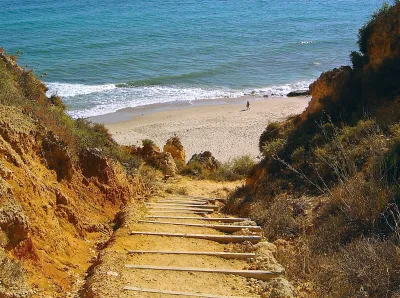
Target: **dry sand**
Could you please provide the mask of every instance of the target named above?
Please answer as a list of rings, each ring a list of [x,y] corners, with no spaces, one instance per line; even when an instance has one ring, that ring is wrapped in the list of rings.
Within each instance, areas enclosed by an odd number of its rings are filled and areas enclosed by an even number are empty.
[[[178,106],[174,109],[155,112],[150,108],[141,108],[139,114],[137,109],[130,109],[131,114],[137,114],[128,120],[115,123],[118,119],[118,112],[110,115],[106,118],[93,119],[94,121],[103,122],[110,131],[117,142],[126,145],[141,145],[141,140],[148,138],[153,140],[156,144],[162,148],[168,138],[175,134],[179,136],[186,151],[188,160],[193,154],[208,150],[219,160],[224,162],[236,157],[248,154],[255,158],[259,155],[258,144],[259,137],[270,121],[282,121],[288,116],[300,113],[307,107],[310,97],[282,98],[267,98],[269,99],[250,97],[250,110],[245,110],[245,103],[248,98],[243,98],[227,103],[192,107]],[[121,119],[126,116],[126,110],[124,115]]]

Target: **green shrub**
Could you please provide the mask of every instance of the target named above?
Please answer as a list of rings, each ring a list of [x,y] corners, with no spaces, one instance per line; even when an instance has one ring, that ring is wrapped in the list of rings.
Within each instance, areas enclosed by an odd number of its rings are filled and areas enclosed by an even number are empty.
[[[181,187],[177,189],[176,192],[177,194],[182,195],[188,195],[189,193],[188,194],[188,189],[185,187]]]
[[[152,139],[145,139],[143,140],[142,141],[142,146],[145,147],[149,147],[147,148],[154,147],[155,145],[154,141],[150,140]]]
[[[251,156],[249,155],[245,155],[237,158],[234,158],[232,162],[232,171],[243,178],[247,176],[248,175],[250,170],[254,167],[255,163]]]
[[[200,179],[205,177],[203,175],[206,170],[205,170],[199,162],[191,162],[181,169],[180,174],[186,176],[196,177]]]
[[[285,147],[286,143],[286,140],[282,139],[279,138],[269,142],[264,145],[262,153],[265,158],[268,159],[272,159],[277,157],[282,151]]]
[[[352,51],[350,54],[350,59],[354,70],[358,70],[362,68],[367,62],[365,56],[360,53],[356,51]]]
[[[220,163],[216,170],[211,171],[206,169],[198,162],[191,162],[180,170],[180,175],[184,175],[198,178],[199,179],[207,179],[217,181],[234,181],[244,179],[249,173],[255,164],[253,159],[248,155],[244,155],[246,156],[239,157],[225,163]]]
[[[280,136],[280,123],[278,122],[270,122],[267,127],[261,135],[259,139],[259,148],[260,152],[263,152],[265,144],[276,139]]]

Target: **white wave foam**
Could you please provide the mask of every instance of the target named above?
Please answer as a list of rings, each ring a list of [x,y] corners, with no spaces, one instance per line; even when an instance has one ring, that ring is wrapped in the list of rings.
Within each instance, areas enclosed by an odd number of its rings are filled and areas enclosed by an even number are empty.
[[[311,81],[305,81],[292,84],[288,84],[261,88],[257,89],[236,90],[225,88],[203,88],[197,87],[163,86],[117,87],[113,84],[103,85],[92,85],[53,83],[46,84],[50,89],[48,93],[53,94],[56,92],[70,108],[69,114],[75,118],[83,118],[101,115],[114,112],[123,108],[134,107],[153,104],[184,101],[189,102],[199,100],[225,98],[236,98],[246,95],[253,94],[261,96],[265,95],[277,97],[285,97],[290,91],[307,89]]]
[[[275,86],[267,87],[260,89],[257,93],[264,95],[279,97],[286,97],[287,94],[293,91],[302,90],[306,90],[310,87],[308,86],[314,81],[302,81],[294,83]]]
[[[303,44],[313,44],[317,42],[313,41],[301,41],[298,43]]]
[[[46,85],[49,90],[46,92],[47,96],[56,95],[63,97],[71,97],[79,95],[85,95],[97,92],[102,92],[114,89],[117,87],[113,84],[95,85],[74,84],[54,82],[55,83],[47,83]]]

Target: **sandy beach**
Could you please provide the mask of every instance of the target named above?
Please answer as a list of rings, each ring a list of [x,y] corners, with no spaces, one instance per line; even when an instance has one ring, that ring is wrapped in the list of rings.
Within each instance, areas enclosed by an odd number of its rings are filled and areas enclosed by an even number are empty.
[[[141,140],[148,138],[153,140],[156,144],[162,148],[168,138],[175,134],[179,136],[186,151],[187,160],[194,154],[208,150],[219,160],[224,162],[236,157],[248,154],[255,158],[259,155],[258,144],[258,138],[270,121],[282,121],[290,115],[301,113],[307,107],[310,97],[282,98],[260,98],[250,97],[250,109],[246,110],[245,105],[247,98],[225,101],[207,105],[201,104],[197,106],[190,107],[186,105],[176,106],[175,108],[158,106],[126,109],[105,116],[92,118],[91,120],[104,123],[118,143],[126,145],[141,145]]]

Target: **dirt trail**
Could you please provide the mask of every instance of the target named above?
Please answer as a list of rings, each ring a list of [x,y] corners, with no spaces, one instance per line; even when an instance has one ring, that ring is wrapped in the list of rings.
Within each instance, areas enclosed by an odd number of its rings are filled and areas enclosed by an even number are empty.
[[[130,208],[125,215],[126,220],[123,226],[117,231],[107,247],[102,253],[98,261],[99,265],[95,269],[87,284],[84,297],[196,297],[189,295],[178,296],[162,293],[149,293],[137,291],[123,290],[128,286],[144,289],[154,289],[162,291],[172,291],[196,294],[203,294],[207,297],[216,297],[212,295],[224,297],[260,297],[257,290],[257,284],[263,282],[235,275],[227,275],[219,273],[213,273],[125,268],[128,264],[137,265],[163,266],[185,268],[201,268],[241,270],[249,268],[254,260],[232,259],[227,259],[215,256],[171,254],[148,253],[140,254],[128,254],[131,250],[155,251],[223,252],[232,251],[232,244],[222,244],[215,241],[177,237],[146,235],[130,235],[129,233],[134,231],[216,235],[232,235],[223,233],[212,228],[138,222],[137,219],[168,222],[180,222],[202,224],[227,224],[200,220],[203,216],[184,211],[178,211],[174,213],[154,213],[154,209],[159,207],[155,205],[143,205],[139,215],[137,206]],[[171,217],[191,216],[200,219],[168,219],[146,218],[150,215],[161,215]],[[174,196],[170,195],[167,199],[178,199],[182,201],[188,201],[192,199],[185,196]],[[150,202],[165,201],[166,198],[155,197]],[[204,216],[219,216],[215,214]]]

